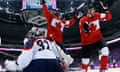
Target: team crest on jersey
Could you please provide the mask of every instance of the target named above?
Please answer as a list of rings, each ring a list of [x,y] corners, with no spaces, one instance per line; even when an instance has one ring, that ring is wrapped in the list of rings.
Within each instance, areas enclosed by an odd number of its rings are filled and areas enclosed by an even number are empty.
[[[95,31],[99,29],[100,29],[99,20],[96,20],[89,23],[89,24],[91,31]]]

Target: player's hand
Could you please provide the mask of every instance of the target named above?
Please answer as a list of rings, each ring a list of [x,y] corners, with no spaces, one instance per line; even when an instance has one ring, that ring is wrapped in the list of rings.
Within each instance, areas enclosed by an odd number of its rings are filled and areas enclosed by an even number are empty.
[[[105,6],[101,0],[100,3],[102,7],[105,11],[107,13],[109,13],[110,12],[107,4]]]
[[[11,72],[14,71],[16,72],[18,69],[17,70],[18,66],[16,63],[16,61],[12,60],[5,60],[5,64],[4,62],[6,70],[11,71]]]
[[[40,4],[45,4],[46,3],[45,0],[40,0]]]
[[[101,0],[100,3],[103,8],[104,9],[108,9],[108,6],[103,4],[103,2]]]

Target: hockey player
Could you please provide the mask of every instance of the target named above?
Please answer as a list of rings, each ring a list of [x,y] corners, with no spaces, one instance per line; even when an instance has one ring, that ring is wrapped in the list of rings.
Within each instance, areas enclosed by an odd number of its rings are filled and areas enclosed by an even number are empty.
[[[64,50],[65,53],[66,51],[63,47],[62,45],[63,41],[63,30],[64,28],[68,28],[74,24],[75,24],[76,18],[75,20],[76,16],[68,21],[67,21],[63,18],[61,13],[57,13],[55,14],[51,12],[50,11],[47,7],[46,3],[45,5],[45,0],[41,0],[41,3],[43,7],[43,11],[45,18],[46,16],[47,26],[47,31],[48,29],[47,34],[47,38],[51,39],[57,43],[60,47],[60,48]]]
[[[23,69],[24,72],[37,72],[37,71],[40,72],[63,72],[63,70],[66,70],[66,67],[64,67],[66,66],[70,66],[68,65],[71,64],[73,60],[70,55],[65,54],[63,50],[58,46],[55,44],[57,43],[48,39],[46,39],[46,34],[47,30],[43,28],[37,28],[34,30],[29,31],[33,33],[34,34],[29,34],[29,37],[33,37],[35,38],[30,38],[27,40],[28,41],[24,43],[24,50],[23,48],[22,52],[18,58],[17,62],[18,64],[18,69],[21,70]],[[36,64],[40,66],[37,67],[43,66],[43,67],[39,68],[40,70],[35,71],[34,70],[36,67],[37,69]],[[30,63],[35,63],[35,66],[31,68],[31,66],[32,64]],[[37,64],[38,61],[43,61],[43,63],[41,63]],[[61,63],[63,63],[65,66],[64,65],[63,67]],[[50,64],[51,66],[51,71],[50,68]],[[47,63],[49,65],[46,65]],[[44,66],[43,65],[44,64],[45,64]],[[55,65],[55,69],[54,67]],[[33,71],[31,71],[32,69]],[[63,59],[65,60],[62,60]],[[50,70],[47,70],[48,69]]]
[[[23,68],[23,72],[64,72],[62,69],[60,64],[56,58],[56,56],[54,52],[54,49],[56,49],[52,46],[56,46],[52,44],[50,40],[44,38],[38,37],[34,39],[32,43],[31,41],[31,44],[27,45],[26,46],[22,51],[22,52],[18,58],[17,62],[18,66],[18,68],[22,70]]]
[[[105,13],[103,13],[95,12],[95,10],[92,4],[88,5],[87,9],[87,13],[86,16],[84,16],[81,18],[79,23],[80,31],[82,46],[83,47],[82,50],[82,70],[85,72],[89,71],[88,70],[88,66],[90,61],[90,56],[94,55],[95,54],[94,52],[99,49],[101,54],[101,58],[100,62],[101,66],[99,67],[101,67],[100,71],[102,72],[106,72],[104,71],[107,70],[108,59],[109,53],[109,49],[105,44],[103,41],[103,37],[100,30],[100,21],[107,21],[111,20],[112,16],[108,8],[108,7],[103,5],[101,1],[101,6],[102,4],[104,11],[105,9]]]
[[[48,24],[47,27],[48,25],[47,29],[48,27],[47,37],[54,40],[60,45],[62,44],[63,40],[63,31],[64,27],[68,28],[74,24],[75,23],[75,19],[73,17],[71,20],[67,21],[64,19],[63,19],[61,14],[60,13],[54,14],[48,10],[47,5],[46,5],[44,0],[41,0],[41,3],[43,7],[43,11],[44,15],[46,18]]]

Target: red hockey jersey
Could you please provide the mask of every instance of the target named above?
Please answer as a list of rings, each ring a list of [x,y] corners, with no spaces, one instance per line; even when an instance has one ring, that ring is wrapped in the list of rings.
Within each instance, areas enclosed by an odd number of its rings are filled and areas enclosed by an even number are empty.
[[[85,16],[81,18],[79,23],[80,29],[81,39],[82,45],[87,45],[92,44],[99,41],[103,39],[102,32],[101,34],[100,27],[100,21],[107,21],[111,19],[112,17],[111,13],[105,13],[107,14],[103,13],[96,12],[93,18],[92,16],[91,18]],[[89,30],[88,34],[87,32],[85,32],[84,28],[84,24],[88,24]]]
[[[54,40],[61,44],[63,41],[63,31],[64,27],[68,27],[67,28],[71,26],[75,23],[75,19],[74,18],[68,21],[66,21],[63,19],[64,20],[60,20],[56,17],[58,16],[56,16],[48,10],[47,5],[43,4],[43,12],[46,18],[48,25],[47,24],[48,29],[47,36],[49,38],[55,39]]]

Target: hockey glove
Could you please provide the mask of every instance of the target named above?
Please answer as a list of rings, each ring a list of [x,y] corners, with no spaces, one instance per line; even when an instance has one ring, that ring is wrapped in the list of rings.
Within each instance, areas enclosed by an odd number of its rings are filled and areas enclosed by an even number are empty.
[[[87,33],[91,32],[90,31],[89,25],[86,23],[84,23],[84,31]]]
[[[40,0],[40,4],[42,4],[46,3],[45,0]]]

